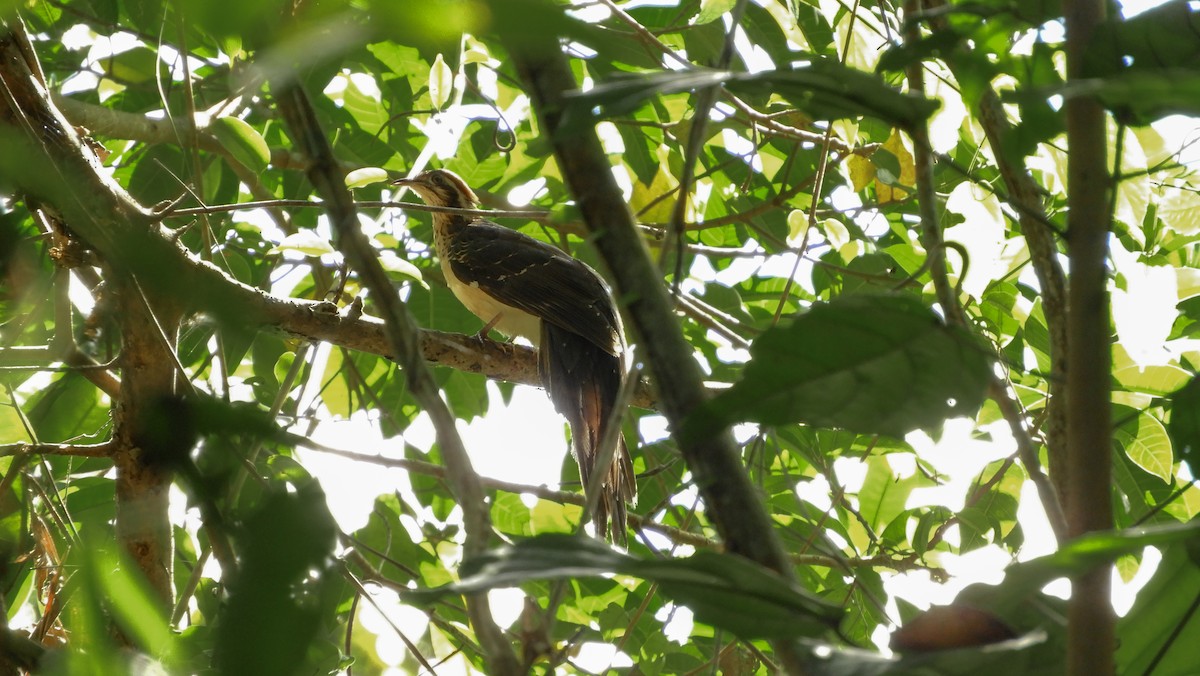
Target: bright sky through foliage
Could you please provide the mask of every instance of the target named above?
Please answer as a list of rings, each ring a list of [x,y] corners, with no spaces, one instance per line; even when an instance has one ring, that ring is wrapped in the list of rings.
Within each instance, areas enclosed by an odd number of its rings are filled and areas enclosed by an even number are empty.
[[[1118,664],[1141,674],[1194,611],[1174,589],[1200,585],[1182,545],[1200,517],[1200,494],[1186,465],[1200,456],[1200,197],[1200,117],[1200,103],[1186,99],[1200,37],[1171,11],[1200,26],[1200,4],[1123,3],[1129,21],[1108,23],[1087,83],[1068,82],[1055,3],[956,1],[922,19],[918,49],[900,44],[906,23],[897,3],[830,0],[593,0],[565,12],[557,0],[524,0],[517,27],[500,20],[518,0],[251,2],[232,0],[60,0],[17,4],[32,48],[0,64],[0,149],[0,177],[0,505],[0,544],[20,545],[1,572],[14,631],[32,630],[73,667],[118,673],[128,653],[186,674],[216,655],[240,665],[257,655],[333,673],[355,658],[354,674],[488,672],[487,619],[461,591],[485,589],[505,647],[559,673],[602,673],[637,664],[646,673],[760,673],[789,658],[775,634],[826,643],[803,657],[826,659],[844,647],[866,648],[838,674],[889,656],[888,642],[929,606],[982,599],[1024,638],[1049,634],[1047,643],[967,650],[989,676],[1061,660],[1060,599],[1088,561],[1114,561],[1113,600],[1120,614]],[[563,537],[578,528],[580,488],[564,422],[543,391],[438,355],[430,343],[475,356],[465,339],[482,324],[449,293],[434,255],[429,217],[386,180],[435,167],[457,171],[504,225],[568,250],[620,283],[628,326],[673,272],[668,226],[690,168],[678,298],[654,320],[680,323],[686,344],[634,346],[651,368],[676,355],[695,362],[711,395],[688,419],[631,406],[627,414],[644,528],[623,552],[592,539]],[[1055,302],[1055,261],[1066,267],[1068,141],[1061,109],[1081,87],[1109,110],[1108,162],[1121,152],[1107,263],[1112,345],[1111,414],[1113,526],[1079,550],[1056,543],[1044,508],[1062,506],[1036,488],[1062,479],[1065,308]],[[602,146],[592,166],[611,172],[644,237],[614,253],[588,231],[607,211],[572,203],[576,168],[553,153],[594,117]],[[415,396],[374,323],[393,287],[422,328],[441,401]],[[519,46],[544,36],[573,79],[557,135]],[[370,287],[330,217],[346,171],[359,225],[392,282]],[[472,482],[425,412],[446,403],[488,499],[472,499]],[[40,69],[46,76],[23,97],[45,124],[13,125],[16,84]],[[310,651],[262,649],[282,620]],[[720,551],[722,542],[796,578],[785,582]],[[728,69],[719,63],[733,8],[744,9]],[[1200,652],[1179,642],[1164,664],[1183,674]],[[641,243],[652,249],[641,284],[627,282],[620,263],[643,261]],[[118,566],[97,542],[157,556]],[[64,154],[62,119],[95,142]],[[912,64],[924,71],[926,99],[903,95]],[[337,330],[315,327],[331,299],[343,313]],[[20,35],[0,9],[0,52]],[[927,123],[932,167],[912,140]],[[155,586],[156,600],[135,592],[138,571]],[[126,242],[150,242],[155,255],[130,256]],[[504,217],[507,207],[542,212],[538,219]],[[478,545],[485,516],[501,537]],[[170,470],[139,473],[152,453]],[[559,597],[543,575],[568,577]],[[326,139],[337,163],[315,162]],[[117,646],[109,617],[133,640]],[[721,81],[706,117],[706,84]],[[141,539],[145,514],[160,537]],[[283,5],[306,14],[281,21]]]

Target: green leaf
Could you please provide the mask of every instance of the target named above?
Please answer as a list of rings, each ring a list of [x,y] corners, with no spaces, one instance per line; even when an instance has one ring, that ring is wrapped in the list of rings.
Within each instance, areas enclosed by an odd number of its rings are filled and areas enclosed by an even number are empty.
[[[381,252],[379,259],[382,266],[386,271],[404,276],[417,282],[423,287],[428,288],[428,284],[424,281],[422,272],[419,268],[407,260],[396,255],[392,252]]]
[[[1144,75],[1157,71],[1179,68],[1193,68],[1200,63],[1200,13],[1189,2],[1177,1],[1164,3],[1130,18],[1118,16],[1108,20],[1097,28],[1084,56],[1084,77],[1104,77],[1124,71]]]
[[[692,24],[706,24],[717,20],[726,13],[732,10],[737,0],[701,0],[699,12],[693,20]]]
[[[132,560],[125,557],[119,566],[116,556],[103,552],[98,552],[91,566],[97,574],[95,580],[103,597],[108,603],[110,612],[127,637],[131,638],[134,644],[150,654],[161,658],[169,654],[173,638],[160,602]]]
[[[701,69],[631,75],[601,83],[587,91],[567,95],[578,124],[589,117],[594,109],[599,108],[601,117],[612,118],[631,113],[646,101],[656,96],[695,90],[724,83],[735,76],[730,72]]]
[[[898,127],[910,129],[928,119],[939,108],[939,103],[930,99],[900,92],[885,83],[875,75],[851,68],[832,60],[822,59],[790,71],[767,71],[737,78],[726,86],[735,93],[760,94],[777,94],[814,118],[829,120],[870,116]]]
[[[1065,97],[1097,97],[1121,121],[1134,125],[1146,125],[1169,114],[1200,114],[1200,73],[1195,69],[1200,63],[1200,14],[1186,1],[1165,2],[1132,18],[1117,17],[1100,25],[1090,40],[1083,61],[1083,76],[1063,85],[1027,87],[1024,92],[1006,97],[1044,104],[1048,94],[1061,94]]]
[[[579,20],[566,14],[565,7],[549,0],[488,0],[494,30],[509,44],[527,45],[534,43],[530,36],[554,35],[584,44],[597,52],[597,60],[605,62],[617,62],[645,68],[661,68],[661,62],[638,41],[629,40],[626,33],[609,29],[600,25]],[[438,12],[439,19],[446,12]]]
[[[492,501],[491,516],[494,525],[501,533],[528,536],[533,534],[530,526],[530,508],[526,506],[519,495],[512,493],[498,493]]]
[[[585,537],[546,534],[492,551],[464,562],[460,568],[461,581],[438,588],[401,592],[403,598],[414,602],[431,603],[448,594],[464,594],[517,585],[532,580],[558,579],[620,573],[656,582],[664,594],[689,607],[699,621],[730,631],[743,638],[775,638],[822,635],[836,626],[842,614],[840,608],[814,596],[770,571],[739,556],[703,551],[684,559],[662,560],[643,560],[615,550],[600,542]]]
[[[1149,414],[1142,412],[1134,419],[1122,425],[1115,431],[1114,436],[1122,445],[1130,460],[1147,472],[1167,482],[1171,481],[1174,459],[1171,441],[1165,428],[1162,423]]]
[[[16,403],[6,397],[0,398],[0,442],[5,444],[29,441],[29,435],[21,416],[17,412]]]
[[[703,69],[635,75],[602,83],[588,91],[570,96],[572,110],[568,118],[578,125],[599,109],[601,117],[618,117],[631,112],[651,97],[722,85],[735,93],[756,96],[777,94],[813,118],[829,120],[871,116],[898,127],[909,128],[927,119],[939,106],[936,101],[899,92],[874,75],[851,68],[831,60],[820,59],[788,70],[773,70],[754,73],[736,73]]]
[[[331,612],[333,584],[336,579],[331,563],[337,528],[327,508],[325,496],[315,482],[309,482],[290,492],[279,491],[267,494],[255,511],[246,517],[235,534],[241,565],[233,578],[227,581],[229,592],[216,630],[217,640],[213,662],[219,673],[289,674],[304,671],[298,667],[306,654],[296,646],[306,646],[318,636],[323,613]]]
[[[883,456],[873,456],[868,461],[868,471],[858,495],[860,512],[870,525],[877,530],[888,524],[905,509],[908,497],[915,488],[931,486],[934,482],[918,472],[904,479],[898,479],[893,472],[887,458]]]
[[[1183,547],[1171,547],[1164,551],[1163,558],[1150,582],[1139,593],[1137,599],[1127,615],[1118,621],[1117,634],[1120,638],[1116,658],[1119,673],[1130,674],[1160,673],[1165,674],[1185,674],[1194,670],[1196,663],[1195,643],[1186,639],[1194,629],[1194,600],[1200,597],[1200,568],[1188,556]],[[1160,655],[1179,627],[1191,627],[1175,638],[1175,645]]]
[[[998,590],[998,598],[1013,604],[1020,603],[1022,598],[1037,591],[1055,579],[1074,576],[1091,570],[1097,566],[1112,562],[1123,555],[1137,552],[1148,546],[1160,547],[1180,542],[1200,540],[1200,522],[1129,529],[1123,531],[1090,533],[1071,541],[1052,554],[1016,564],[1008,569],[1004,581]]]
[[[428,85],[431,100],[434,108],[441,110],[450,99],[453,92],[454,76],[452,70],[445,62],[441,53],[438,53],[430,69]]]
[[[349,188],[358,188],[386,181],[390,178],[386,170],[378,167],[366,167],[350,171],[345,178],[345,185]]]
[[[313,231],[308,229],[303,229],[286,237],[268,251],[269,254],[276,254],[286,251],[290,251],[316,257],[337,252],[330,242]]]
[[[101,406],[100,393],[93,384],[77,373],[72,372],[65,374],[44,388],[30,400],[27,415],[38,440],[44,443],[58,443],[67,442],[77,437],[95,435],[109,422],[108,410]]]
[[[379,93],[365,91],[354,78],[348,78],[342,94],[343,106],[357,124],[357,131],[374,137],[389,122],[389,114],[379,99]]]
[[[991,357],[979,341],[963,330],[947,326],[917,299],[907,295],[843,295],[832,302],[814,305],[807,313],[770,329],[754,342],[743,379],[710,401],[688,420],[684,433],[709,434],[717,427],[743,420],[778,425],[800,422],[822,427],[839,427],[862,433],[877,433],[899,437],[915,429],[936,426],[948,417],[973,415],[982,403],[991,374]]]
[[[1109,76],[1101,79],[1078,80],[1067,84],[1058,91],[1065,97],[1096,97],[1121,120],[1127,124],[1142,126],[1171,114],[1200,115],[1200,73],[1190,69],[1162,69],[1153,72],[1136,71]],[[1035,95],[1044,95],[1047,91],[1039,90]]]
[[[1152,394],[1156,396],[1164,396],[1179,389],[1189,381],[1189,373],[1180,367],[1172,365],[1154,365],[1141,367],[1137,365],[1131,365],[1114,369],[1113,375],[1116,381],[1127,390]]]
[[[1171,396],[1171,417],[1167,428],[1174,447],[1178,449],[1181,460],[1186,463],[1194,476],[1200,473],[1200,376],[1193,376],[1192,380]]]
[[[270,149],[261,134],[245,121],[235,117],[223,117],[217,119],[208,127],[208,131],[214,135],[218,141],[233,157],[239,163],[254,172],[261,172],[266,169],[270,161]]]
[[[133,48],[113,55],[102,62],[107,75],[116,81],[125,84],[139,84],[149,82],[155,79],[157,70],[160,66],[157,52],[145,46],[140,45]]]

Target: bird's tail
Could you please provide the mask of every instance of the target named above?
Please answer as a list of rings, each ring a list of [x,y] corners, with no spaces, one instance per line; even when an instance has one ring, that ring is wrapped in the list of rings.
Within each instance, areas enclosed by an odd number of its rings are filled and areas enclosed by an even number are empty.
[[[571,428],[572,451],[580,470],[581,480],[585,488],[589,485],[601,444],[605,426],[614,418],[616,402],[623,377],[622,357],[614,355],[576,334],[543,321],[542,338],[539,353],[539,370],[548,392],[557,410],[567,418]],[[597,533],[621,545],[626,543],[627,521],[626,505],[636,498],[636,485],[631,458],[623,435],[619,434],[616,449],[606,477],[602,481],[593,520]]]

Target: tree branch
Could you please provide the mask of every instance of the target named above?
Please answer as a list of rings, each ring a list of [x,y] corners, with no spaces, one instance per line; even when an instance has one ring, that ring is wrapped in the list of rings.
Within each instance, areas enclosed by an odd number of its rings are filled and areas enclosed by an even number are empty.
[[[417,325],[394,289],[366,237],[358,227],[357,211],[344,181],[345,172],[339,168],[328,141],[318,123],[310,101],[298,84],[288,82],[273,87],[278,107],[295,142],[312,163],[307,175],[326,204],[338,245],[384,313],[385,332],[390,346],[407,375],[406,383],[433,423],[441,452],[447,464],[450,482],[463,512],[465,536],[464,551],[468,557],[484,553],[493,534],[488,503],[456,428],[456,420],[444,401],[430,371],[424,362]],[[493,619],[486,593],[466,596],[467,611],[491,673],[503,675],[521,673],[519,662],[508,641]]]
[[[140,260],[141,269],[152,269],[155,264],[145,245],[155,241],[148,227],[148,215],[104,172],[71,126],[53,106],[30,53],[21,46],[28,41],[18,18],[3,22],[0,32],[0,143],[6,150],[0,158],[0,174],[42,205],[54,206],[63,222],[82,231],[98,251],[121,254],[113,257]],[[110,277],[119,296],[123,378],[114,424],[112,457],[116,468],[116,536],[140,568],[164,607],[170,608],[172,543],[167,507],[169,475],[160,465],[147,462],[140,444],[141,427],[159,398],[174,394],[175,363],[172,337],[176,329],[177,310],[140,292],[136,276],[121,268]],[[160,238],[158,248],[170,246]]]
[[[52,100],[71,123],[99,136],[138,141],[150,144],[174,144],[194,142],[199,149],[224,155],[228,152],[213,135],[207,132],[207,120],[198,115],[192,120],[183,117],[156,119],[141,114],[115,110],[55,93]],[[307,160],[298,154],[280,148],[270,148],[270,163],[277,168],[303,170],[307,169]]]
[[[971,330],[957,293],[950,283],[945,258],[946,244],[943,239],[938,214],[933,172],[933,153],[928,134],[928,125],[922,124],[910,130],[913,139],[916,186],[921,224],[921,239],[929,258],[927,262],[938,300],[948,323]],[[989,388],[989,396],[996,401],[1014,436],[1022,463],[1036,486],[1048,520],[1057,538],[1061,541],[1065,538],[1066,525],[1058,492],[1042,470],[1024,413],[1005,381],[993,375]],[[924,94],[924,63],[917,61],[908,67],[909,90]],[[915,42],[919,37],[919,25],[914,21],[908,21],[906,28],[906,41]],[[908,0],[904,8],[907,16],[914,16],[922,12],[921,0]],[[1036,225],[1038,232],[1053,243],[1048,233]]]
[[[52,455],[82,457],[110,457],[113,451],[113,446],[111,442],[102,442],[104,443],[79,445],[73,444],[17,443],[0,445],[0,457],[8,457],[24,455]]]
[[[672,303],[611,172],[611,168],[591,122],[575,121],[576,126],[566,133],[567,92],[579,88],[554,36],[531,33],[511,24],[497,27],[534,103],[545,134],[550,137],[561,170],[615,282],[619,301],[625,310],[643,351],[664,412],[715,524],[729,550],[792,578],[791,566],[764,507],[763,501],[749,478],[729,429],[708,438],[689,438],[678,435],[688,416],[706,400],[700,371],[675,316]],[[775,646],[786,668],[795,674],[804,671],[798,653],[792,645],[781,642]]]
[[[1038,280],[1050,340],[1049,353],[1051,366],[1047,384],[1046,420],[1043,426],[1051,478],[1061,511],[1068,481],[1066,418],[1067,306],[1065,275],[1058,258],[1058,247],[1036,183],[1026,167],[1007,150],[1012,128],[998,95],[989,84],[984,84],[978,103],[977,117],[988,141],[1008,194],[1004,198],[1013,206],[1030,251],[1032,267]],[[957,78],[975,78],[974,74],[963,72],[964,59],[945,59],[952,74]],[[948,22],[944,16],[935,16],[930,19],[934,30],[948,30]],[[927,2],[929,8],[943,6],[942,0]]]

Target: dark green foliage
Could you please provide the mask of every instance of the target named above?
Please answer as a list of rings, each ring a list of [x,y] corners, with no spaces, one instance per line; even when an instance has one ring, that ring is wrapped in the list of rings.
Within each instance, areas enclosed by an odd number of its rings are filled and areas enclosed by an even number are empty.
[[[708,425],[748,420],[774,425],[801,422],[824,427],[841,427],[860,432],[900,436],[914,429],[932,426],[951,416],[973,413],[981,403],[989,379],[990,359],[980,344],[964,332],[944,326],[935,315],[912,297],[849,295],[827,304],[816,305],[804,314],[762,335],[751,349],[752,360],[741,381],[712,401],[694,424],[694,434],[708,434]]]
[[[1024,227],[998,159],[1030,174],[1055,246],[1065,252],[1065,97],[1096,95],[1120,123],[1143,126],[1171,113],[1197,114],[1199,37],[1194,3],[1171,2],[1127,20],[1114,14],[1093,39],[1084,80],[1064,81],[1058,0],[954,1],[905,18],[895,5],[768,0],[745,4],[732,60],[720,65],[733,0],[618,4],[628,15],[545,0],[459,0],[334,2],[106,0],[0,4],[0,16],[21,12],[49,89],[88,107],[60,106],[98,148],[98,165],[148,210],[172,201],[148,239],[127,242],[145,295],[179,300],[185,316],[153,339],[172,343],[174,394],[142,405],[134,437],[146,467],[172,472],[173,591],[184,605],[165,614],[118,546],[118,486],[109,447],[124,388],[138,373],[121,341],[114,284],[129,273],[56,220],[61,190],[26,196],[12,187],[34,174],[57,187],[81,182],[0,124],[0,580],[11,626],[46,641],[45,673],[131,673],[153,660],[172,673],[316,673],[400,671],[487,669],[460,591],[518,585],[529,605],[503,632],[536,672],[622,671],[579,658],[582,644],[618,646],[639,674],[766,673],[779,665],[771,637],[802,637],[813,674],[1061,674],[1064,604],[1039,590],[1053,579],[1117,560],[1125,577],[1162,555],[1158,570],[1119,627],[1121,673],[1187,673],[1194,664],[1195,536],[1200,490],[1190,484],[1200,444],[1200,360],[1188,342],[1200,333],[1200,191],[1180,149],[1195,128],[1125,131],[1110,285],[1149,315],[1132,323],[1114,312],[1113,502],[1118,530],[1011,567],[1002,584],[967,586],[958,599],[1000,615],[1018,635],[1003,645],[883,659],[872,647],[883,631],[913,620],[927,599],[910,597],[895,576],[941,579],[952,557],[1002,552],[1014,562],[1043,530],[1027,522],[1030,471],[1007,443],[1011,425],[983,395],[996,374],[1020,403],[1019,422],[1045,462],[1054,324],[1030,260]],[[333,301],[345,316],[380,307],[333,248],[327,219],[265,80],[289,74],[308,94],[341,168],[387,177],[440,166],[460,173],[502,224],[562,247],[607,273],[542,125],[504,46],[514,40],[564,46],[580,89],[570,93],[569,134],[598,126],[615,172],[651,253],[672,283],[675,251],[663,251],[686,162],[693,162],[677,318],[711,389],[705,406],[683,432],[708,436],[736,423],[743,459],[793,565],[794,584],[718,551],[719,507],[697,499],[693,476],[655,409],[632,409],[623,421],[638,476],[637,530],[626,554],[570,535],[582,519],[577,478],[571,461],[550,468],[562,485],[486,484],[492,550],[463,560],[463,506],[404,371],[384,356],[315,342],[182,283],[174,247],[277,300]],[[362,229],[388,259],[393,283],[422,327],[472,334],[482,326],[447,290],[431,248],[430,216],[395,204],[396,192],[383,179],[354,185]],[[967,327],[949,327],[940,319],[916,197],[910,129],[931,124],[935,226],[964,248],[946,257]],[[510,408],[515,433],[468,443],[476,464],[526,468],[544,441],[562,442],[562,425],[536,429]],[[500,411],[484,376],[438,366],[435,382],[461,424]],[[996,87],[1009,128],[992,147],[979,104]],[[1166,345],[1139,345],[1136,329],[1170,326]],[[517,195],[546,215],[537,219],[504,216]],[[926,69],[926,92],[910,94],[904,73],[913,64]],[[697,91],[716,86],[715,114],[699,120]],[[439,56],[450,76],[438,98],[430,76]],[[1148,294],[1137,285],[1163,271],[1174,281]],[[372,600],[403,627],[368,622]],[[648,365],[642,338],[629,325],[634,360]],[[693,159],[684,146],[699,123],[703,143]],[[397,666],[379,642],[403,644]],[[620,289],[621,304],[637,304],[639,290]],[[504,404],[520,385],[499,383]],[[910,19],[920,37],[899,40]],[[335,453],[360,459],[326,466]]]
[[[591,539],[561,535],[543,535],[503,549],[492,550],[485,556],[463,562],[460,583],[435,589],[407,593],[405,598],[428,604],[449,593],[469,593],[499,587],[511,586],[531,580],[571,578],[614,572],[640,577],[657,583],[664,594],[694,610],[699,620],[730,631],[744,638],[785,638],[821,635],[836,626],[841,614],[839,609],[738,556],[701,552],[687,558],[670,561],[641,560],[616,551]]]

